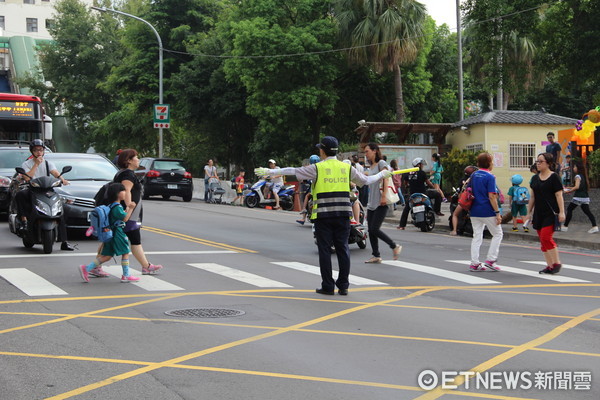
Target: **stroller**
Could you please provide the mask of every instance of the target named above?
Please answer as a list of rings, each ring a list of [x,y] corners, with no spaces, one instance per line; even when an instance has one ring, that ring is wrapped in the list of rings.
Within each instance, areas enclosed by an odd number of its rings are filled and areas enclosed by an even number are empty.
[[[209,195],[210,203],[219,204],[221,204],[223,200],[222,199],[223,196],[226,192],[224,188],[221,185],[220,181],[216,180],[209,182]]]

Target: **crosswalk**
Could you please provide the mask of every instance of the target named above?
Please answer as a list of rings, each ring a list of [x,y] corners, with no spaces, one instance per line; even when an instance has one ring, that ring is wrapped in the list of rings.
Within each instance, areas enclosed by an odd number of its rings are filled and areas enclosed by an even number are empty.
[[[522,283],[522,277],[530,278],[527,283],[531,281],[565,283],[580,283],[599,282],[600,262],[589,262],[588,266],[580,265],[564,264],[560,274],[556,275],[539,274],[538,270],[546,264],[541,261],[512,261],[510,265],[500,264],[501,272],[481,272],[475,273],[468,271],[469,260],[457,260],[453,259],[441,261],[434,266],[425,265],[403,261],[385,260],[381,265],[373,265],[367,268],[355,267],[351,273],[350,280],[352,287],[361,286],[398,286],[398,282],[410,277],[411,281],[418,281],[422,284],[473,285],[493,285]],[[295,261],[273,261],[264,263],[260,269],[268,277],[249,272],[238,265],[234,267],[218,263],[186,263],[183,268],[191,268],[181,275],[179,270],[177,274],[170,275],[168,268],[158,275],[143,275],[134,268],[130,268],[131,274],[140,277],[140,281],[130,284],[136,289],[150,292],[196,290],[196,287],[186,287],[178,277],[193,273],[206,274],[202,277],[219,276],[221,280],[215,281],[217,285],[225,284],[229,288],[227,282],[234,281],[248,288],[293,288],[304,280],[298,274],[308,274],[312,276],[320,276],[319,266]],[[26,268],[0,268],[0,292],[5,284],[10,284],[28,296],[34,297],[45,296],[65,296],[70,294],[36,273]],[[103,268],[112,276],[121,278],[121,265],[108,265]],[[385,282],[362,276],[362,275],[394,276],[394,282]],[[273,279],[274,276],[285,276],[286,282]],[[194,279],[185,279],[183,282],[192,282]],[[177,285],[169,281],[176,280]],[[335,279],[338,272],[334,271]]]

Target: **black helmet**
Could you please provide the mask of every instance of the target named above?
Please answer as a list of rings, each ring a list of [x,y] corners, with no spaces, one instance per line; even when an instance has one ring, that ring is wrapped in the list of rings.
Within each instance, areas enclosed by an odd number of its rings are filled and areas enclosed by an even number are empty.
[[[44,142],[40,139],[35,139],[31,141],[29,147],[30,152],[32,152],[34,147],[39,146],[44,147]]]

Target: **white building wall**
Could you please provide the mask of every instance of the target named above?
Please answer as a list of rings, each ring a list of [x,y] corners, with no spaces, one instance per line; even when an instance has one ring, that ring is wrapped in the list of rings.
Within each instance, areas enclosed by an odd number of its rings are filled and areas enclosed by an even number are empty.
[[[5,29],[0,29],[0,36],[8,37],[19,36],[28,36],[37,39],[52,39],[46,28],[46,21],[53,18],[53,14],[55,13],[54,6],[57,0],[32,0],[35,4],[26,4],[24,0],[0,0],[0,16],[4,16]],[[27,18],[37,18],[37,32],[27,32]],[[93,0],[79,0],[90,6],[93,4]]]

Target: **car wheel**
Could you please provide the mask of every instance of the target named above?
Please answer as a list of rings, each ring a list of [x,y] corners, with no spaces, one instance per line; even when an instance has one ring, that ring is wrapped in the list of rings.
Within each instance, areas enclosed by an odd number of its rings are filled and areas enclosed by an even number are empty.
[[[183,197],[183,201],[186,202],[190,202],[192,199],[192,193],[188,193],[181,197]]]
[[[169,200],[171,196],[169,195],[162,195],[162,198],[165,200]]]

